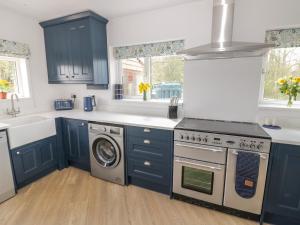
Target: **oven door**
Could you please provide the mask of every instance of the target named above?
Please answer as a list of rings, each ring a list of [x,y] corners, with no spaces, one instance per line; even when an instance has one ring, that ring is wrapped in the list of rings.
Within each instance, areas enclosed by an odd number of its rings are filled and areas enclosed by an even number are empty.
[[[244,198],[238,195],[235,190],[236,168],[237,158],[238,152],[244,152],[241,150],[229,149],[227,159],[227,172],[225,184],[224,205],[228,207],[237,209],[255,214],[260,215],[261,213],[262,205],[263,201],[265,184],[267,172],[268,162],[269,155],[265,153],[255,153],[260,155],[259,176],[258,174],[257,186],[255,195],[251,198]]]
[[[174,157],[173,187],[173,192],[181,195],[208,202],[220,205],[222,205],[224,185],[225,167],[226,166],[222,165],[211,163],[179,157]]]

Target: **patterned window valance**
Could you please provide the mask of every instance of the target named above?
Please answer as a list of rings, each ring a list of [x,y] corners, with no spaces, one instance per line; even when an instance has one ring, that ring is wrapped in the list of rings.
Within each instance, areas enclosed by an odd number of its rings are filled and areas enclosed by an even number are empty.
[[[157,56],[170,55],[175,55],[177,51],[182,50],[184,47],[184,41],[182,40],[175,40],[177,41],[159,42],[160,43],[145,44],[129,46],[119,47],[115,47],[113,51],[114,53],[114,57],[117,59],[124,59],[128,58],[145,57]]]
[[[30,54],[30,49],[28,44],[20,43],[17,42],[0,39],[0,54],[1,56],[16,57],[25,58],[29,58]]]
[[[300,28],[290,28],[290,29],[270,30],[266,32],[266,43],[268,43],[275,44],[277,48],[297,47],[300,47]]]

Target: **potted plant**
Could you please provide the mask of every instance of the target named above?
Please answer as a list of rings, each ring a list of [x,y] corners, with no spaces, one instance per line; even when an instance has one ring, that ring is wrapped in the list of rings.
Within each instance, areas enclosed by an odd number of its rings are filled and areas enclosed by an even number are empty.
[[[6,99],[7,97],[7,91],[8,93],[11,87],[11,83],[7,80],[0,80],[0,99]]]
[[[145,83],[141,82],[139,85],[139,91],[142,95],[143,92],[143,100],[146,101],[147,99],[147,94],[148,90],[150,90],[151,85],[149,83]]]
[[[288,106],[291,107],[293,103],[295,100],[296,102],[298,93],[300,93],[300,77],[288,76],[290,77],[286,77],[278,79],[277,84],[278,82],[280,92],[288,96]]]

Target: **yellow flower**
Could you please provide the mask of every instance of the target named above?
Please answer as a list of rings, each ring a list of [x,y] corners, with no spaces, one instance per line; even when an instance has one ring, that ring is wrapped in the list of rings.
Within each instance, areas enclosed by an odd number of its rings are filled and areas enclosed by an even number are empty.
[[[300,77],[294,77],[293,79],[293,83],[298,84],[296,83],[300,83]]]
[[[278,79],[277,83],[281,85],[285,84],[287,81],[287,80],[283,78],[279,78],[281,79]]]
[[[288,90],[286,90],[285,94],[289,95],[290,93],[290,91]]]
[[[145,83],[141,82],[139,85],[139,92],[142,93],[148,91],[150,88],[150,84],[149,83]]]

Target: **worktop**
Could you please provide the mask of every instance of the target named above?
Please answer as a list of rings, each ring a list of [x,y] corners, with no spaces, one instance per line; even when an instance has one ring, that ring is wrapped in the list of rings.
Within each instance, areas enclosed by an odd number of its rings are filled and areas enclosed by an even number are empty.
[[[75,119],[98,122],[116,124],[134,126],[142,126],[152,128],[162,129],[169,130],[173,130],[178,123],[179,123],[181,119],[170,119],[163,117],[148,116],[119,113],[104,111],[99,111],[85,112],[81,110],[71,110],[67,111],[54,111],[42,113],[32,114],[31,115],[47,117],[48,118],[57,118],[62,117],[71,119]],[[9,127],[6,124],[5,128]]]
[[[0,130],[3,130],[8,128],[10,126],[8,124],[0,123]]]
[[[279,130],[268,129],[266,128],[263,129],[272,137],[272,142],[277,143],[295,145],[299,145],[300,147],[300,129],[292,128],[283,128]]]

